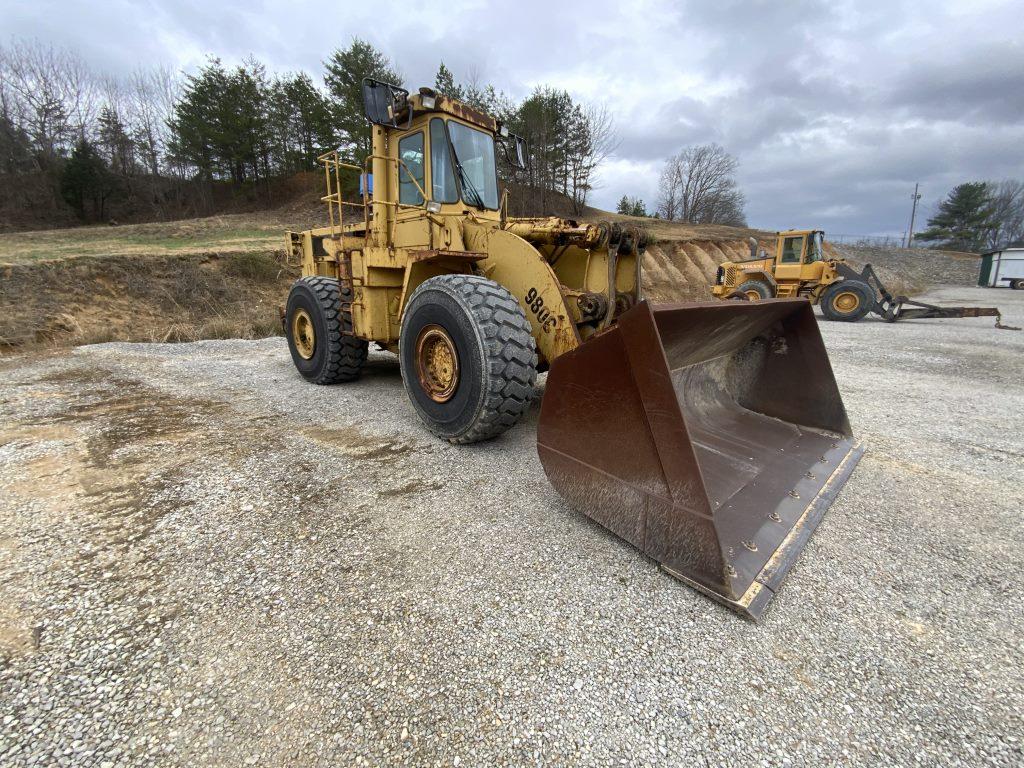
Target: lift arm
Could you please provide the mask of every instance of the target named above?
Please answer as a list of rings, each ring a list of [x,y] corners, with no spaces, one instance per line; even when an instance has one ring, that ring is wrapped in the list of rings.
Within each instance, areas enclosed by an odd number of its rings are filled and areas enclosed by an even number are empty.
[[[838,264],[837,271],[845,277],[860,280],[869,285],[875,293],[876,299],[872,310],[887,322],[895,322],[901,319],[996,317],[995,328],[1009,330],[1021,330],[1020,328],[1002,324],[1000,311],[994,307],[944,307],[913,300],[905,296],[891,294],[881,281],[871,265],[867,263],[860,274],[845,264]]]

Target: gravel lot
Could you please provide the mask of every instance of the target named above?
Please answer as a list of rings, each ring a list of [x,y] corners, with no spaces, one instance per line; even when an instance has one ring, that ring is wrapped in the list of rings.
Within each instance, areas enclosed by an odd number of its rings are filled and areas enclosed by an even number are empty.
[[[687,588],[563,503],[545,480],[534,449],[535,406],[525,423],[491,444],[453,448],[422,431],[404,394],[395,358],[376,353],[359,383],[321,389],[297,378],[281,339],[166,345],[107,344],[0,362],[0,765],[563,765],[1020,765],[1024,759],[1024,614],[1019,606],[1024,572],[1024,333],[994,330],[990,319],[822,325],[852,421],[869,450],[806,549],[761,626],[749,623]],[[954,303],[999,304],[1011,324],[1024,325],[1024,293],[948,287],[932,295]]]

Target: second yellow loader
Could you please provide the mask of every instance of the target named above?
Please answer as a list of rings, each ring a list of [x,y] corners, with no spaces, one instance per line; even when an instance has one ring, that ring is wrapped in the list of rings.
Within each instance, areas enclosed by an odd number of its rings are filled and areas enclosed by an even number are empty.
[[[748,616],[759,617],[860,455],[809,303],[803,299],[652,305],[642,297],[640,268],[647,241],[641,232],[609,222],[587,224],[560,218],[509,218],[497,182],[498,149],[514,168],[528,162],[528,147],[495,118],[428,88],[415,93],[370,79],[363,82],[364,107],[373,132],[373,150],[363,166],[348,166],[335,152],[324,156],[330,226],[289,233],[288,248],[303,270],[281,315],[292,359],[300,374],[314,383],[330,384],[357,379],[371,341],[398,355],[405,389],[416,413],[433,434],[457,444],[494,438],[516,423],[531,405],[539,372],[549,371],[537,429],[538,456],[553,486],[574,506],[663,565],[671,574]],[[363,175],[363,201],[349,204],[339,190],[345,169]],[[342,216],[346,204],[355,210],[351,221]]]

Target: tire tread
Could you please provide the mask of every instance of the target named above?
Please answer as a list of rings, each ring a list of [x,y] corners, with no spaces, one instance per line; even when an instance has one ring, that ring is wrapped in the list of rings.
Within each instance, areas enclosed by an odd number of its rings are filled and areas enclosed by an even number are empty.
[[[317,384],[327,385],[355,380],[359,375],[368,355],[368,342],[351,335],[353,326],[350,312],[343,310],[343,304],[352,301],[351,286],[336,279],[322,276],[308,276],[301,279],[312,291],[316,298],[327,327],[327,359],[319,375],[311,381]]]
[[[453,444],[468,444],[496,437],[514,425],[528,409],[534,395],[538,357],[530,323],[518,302],[510,292],[501,285],[481,276],[460,274],[435,277],[421,284],[410,299],[409,307],[421,292],[435,288],[441,283],[468,309],[483,337],[484,364],[491,375],[480,414],[465,433],[447,439]]]

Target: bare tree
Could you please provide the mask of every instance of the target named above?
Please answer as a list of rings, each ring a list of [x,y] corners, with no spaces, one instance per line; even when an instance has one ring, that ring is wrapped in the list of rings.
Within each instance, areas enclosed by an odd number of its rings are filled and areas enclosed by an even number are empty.
[[[986,235],[986,243],[989,248],[995,249],[1024,239],[1024,182],[1010,179],[997,182],[987,182],[991,211],[991,226]]]
[[[596,187],[595,176],[596,171],[618,147],[619,141],[612,113],[605,103],[600,104],[574,105],[571,113],[562,191],[571,198],[575,215],[581,214],[585,208],[588,195]]]
[[[680,199],[680,193],[682,186],[682,167],[676,156],[667,161],[662,171],[659,183],[659,194],[656,209],[661,218],[672,221],[679,218]]]
[[[13,40],[7,47],[0,48],[0,66],[7,105],[16,122],[32,140],[37,157],[42,165],[50,165],[76,142],[87,137],[97,115],[99,106],[97,81],[80,57],[68,50],[55,48],[36,41]]]
[[[659,188],[658,212],[663,218],[697,224],[714,223],[745,226],[744,208],[745,200],[735,181],[735,173],[739,162],[716,143],[691,147],[668,159],[662,173]]]

